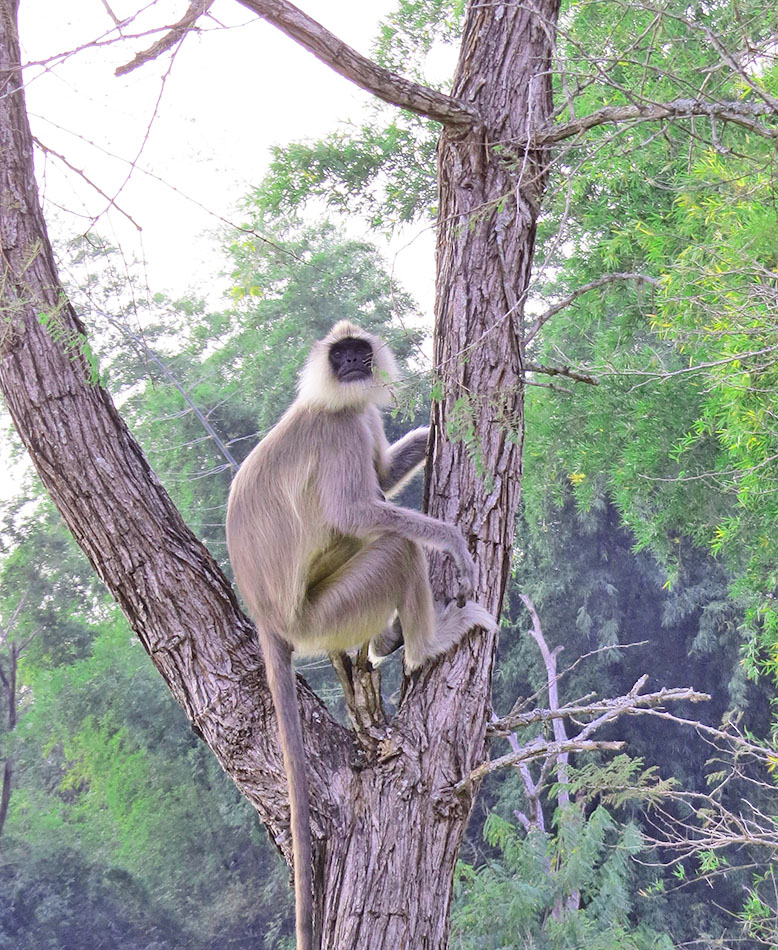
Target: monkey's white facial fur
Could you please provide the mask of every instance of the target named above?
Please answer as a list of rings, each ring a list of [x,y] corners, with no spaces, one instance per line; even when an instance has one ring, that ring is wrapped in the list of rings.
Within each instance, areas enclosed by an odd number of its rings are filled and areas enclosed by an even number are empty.
[[[350,408],[364,408],[367,404],[387,405],[391,400],[391,385],[397,377],[397,368],[392,354],[378,337],[366,332],[349,321],[343,320],[336,324],[325,338],[315,344],[301,374],[298,387],[299,402],[318,405],[332,411]]]

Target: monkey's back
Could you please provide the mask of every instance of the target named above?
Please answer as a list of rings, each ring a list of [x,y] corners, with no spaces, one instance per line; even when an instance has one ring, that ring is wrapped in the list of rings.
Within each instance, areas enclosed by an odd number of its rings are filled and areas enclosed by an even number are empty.
[[[367,414],[353,411],[337,413],[321,409],[293,406],[247,457],[233,481],[229,497],[226,528],[228,550],[238,587],[254,619],[270,623],[281,637],[292,627],[318,565],[337,556],[338,547],[348,551],[349,545],[328,522],[323,492],[338,493],[329,503],[342,506],[357,503],[363,494],[377,491],[377,480],[373,464],[373,440]]]

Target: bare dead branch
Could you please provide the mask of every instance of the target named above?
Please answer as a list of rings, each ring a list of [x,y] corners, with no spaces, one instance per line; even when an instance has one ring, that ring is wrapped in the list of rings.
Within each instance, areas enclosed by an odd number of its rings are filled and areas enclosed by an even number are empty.
[[[486,731],[493,736],[506,736],[515,730],[535,722],[567,718],[575,720],[595,717],[581,727],[578,734],[568,739],[550,741],[541,736],[536,737],[524,746],[492,761],[485,762],[473,770],[465,779],[453,786],[454,791],[463,791],[487,774],[539,758],[552,762],[567,754],[602,749],[619,751],[625,743],[593,740],[589,737],[604,725],[624,715],[648,714],[695,726],[700,724],[677,718],[656,708],[664,706],[667,702],[684,701],[698,702],[710,700],[710,696],[688,688],[662,689],[654,693],[641,695],[640,691],[648,679],[644,674],[626,695],[589,704],[560,706],[556,709],[539,709],[526,713],[512,714],[490,725]]]
[[[491,724],[487,731],[494,736],[504,736],[518,728],[524,728],[534,723],[567,717],[578,720],[591,716],[601,717],[608,714],[610,719],[623,714],[637,714],[642,710],[650,708],[654,710],[665,703],[682,701],[699,702],[710,701],[710,696],[690,688],[664,688],[656,692],[643,695],[638,695],[638,690],[645,681],[645,677],[641,677],[629,693],[624,696],[582,704],[571,704],[560,706],[557,710],[540,708],[525,712],[512,713]]]
[[[654,834],[646,834],[646,842],[674,851],[682,855],[698,854],[702,851],[717,851],[744,846],[764,848],[774,855],[778,853],[778,833],[773,819],[755,809],[747,799],[743,798],[738,812],[725,805],[712,794],[684,792],[670,789],[664,797],[670,802],[684,803],[688,815],[691,808],[696,815],[696,823],[690,818],[684,819],[659,806],[654,807],[653,820]]]
[[[183,17],[161,38],[146,50],[137,54],[132,61],[115,69],[115,75],[119,76],[124,75],[153,60],[182,40],[185,35],[193,28],[196,20],[212,6],[214,0],[191,0],[189,7]]]
[[[528,595],[521,593],[520,598],[531,617],[533,627],[529,632],[535,641],[540,651],[546,671],[550,710],[559,711],[559,700],[557,666],[557,656],[563,647],[559,646],[553,650],[550,650],[543,634],[539,616],[532,600]],[[556,742],[565,742],[568,738],[562,717],[556,717],[551,721]],[[560,761],[563,766],[567,766],[567,757]],[[560,776],[560,782],[564,780]]]
[[[765,137],[778,139],[778,126],[769,126],[756,121],[757,117],[767,116],[778,117],[778,112],[772,102],[759,101],[735,102],[731,101],[721,102],[704,101],[696,99],[677,99],[666,103],[640,104],[604,107],[588,115],[579,117],[566,122],[538,128],[532,132],[530,143],[516,143],[520,146],[528,144],[534,147],[549,146],[579,135],[593,128],[612,123],[653,121],[704,116],[734,123]]]
[[[237,0],[244,6],[275,26],[309,51],[333,70],[362,88],[389,103],[463,131],[473,128],[478,123],[478,116],[469,105],[431,88],[414,83],[381,67],[343,42],[314,19],[286,0]]]
[[[102,0],[102,3],[106,11],[110,17],[113,21],[116,27],[119,28],[122,26],[123,21],[118,18],[112,9],[107,0]]]
[[[569,777],[569,752],[565,751],[556,756],[543,758],[537,779],[533,779],[528,761],[521,761],[518,766],[529,805],[529,815],[525,816],[518,810],[514,812],[528,832],[533,827],[545,832],[545,820],[541,798],[550,770],[555,767],[558,786],[557,805],[562,810],[570,807]],[[559,708],[557,657],[564,647],[560,645],[550,650],[544,635],[539,616],[532,599],[522,592],[520,597],[532,620],[532,628],[529,632],[539,648],[545,666],[550,709],[555,710]],[[555,919],[559,919],[566,905],[571,908],[580,906],[580,892],[574,889],[568,891],[564,900],[562,894],[557,895],[552,913]],[[568,741],[566,726],[562,718],[551,720],[555,744],[563,744]],[[511,733],[509,740],[513,754],[521,751],[516,733]],[[555,875],[549,860],[546,872],[551,876]]]
[[[563,742],[549,741],[539,737],[517,751],[507,754],[494,760],[486,762],[474,769],[465,779],[453,786],[453,791],[458,792],[467,789],[471,783],[478,781],[493,772],[539,758],[548,759],[556,759],[565,754],[598,750],[621,751],[626,743],[618,741],[579,740],[575,738]]]

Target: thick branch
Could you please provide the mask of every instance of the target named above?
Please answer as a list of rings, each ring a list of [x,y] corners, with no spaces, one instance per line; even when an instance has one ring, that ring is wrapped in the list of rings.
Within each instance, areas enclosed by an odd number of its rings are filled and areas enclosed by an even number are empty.
[[[465,130],[472,128],[477,124],[477,113],[467,104],[433,89],[409,81],[379,66],[344,43],[315,20],[286,0],[238,0],[241,4],[272,24],[312,53],[333,70],[367,91],[387,102],[439,122],[449,127]]]
[[[179,42],[194,25],[197,19],[211,7],[215,0],[191,0],[190,6],[182,18],[170,28],[168,33],[146,50],[137,54],[131,62],[117,68],[115,72],[117,76],[123,75],[156,58]]]
[[[705,116],[735,123],[762,136],[778,139],[778,127],[767,126],[754,120],[759,116],[776,116],[776,108],[769,102],[713,102],[694,99],[679,99],[664,103],[645,104],[604,107],[588,115],[582,116],[565,123],[555,124],[537,128],[531,136],[532,147],[553,145],[599,126],[629,121],[651,121]]]

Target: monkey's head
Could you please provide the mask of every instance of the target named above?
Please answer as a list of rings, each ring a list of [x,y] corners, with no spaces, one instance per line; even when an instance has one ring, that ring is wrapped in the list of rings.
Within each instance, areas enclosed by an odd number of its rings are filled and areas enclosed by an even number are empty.
[[[301,374],[298,389],[298,400],[304,403],[318,404],[332,411],[338,411],[349,407],[360,408],[370,403],[387,404],[391,398],[390,386],[397,376],[396,364],[388,347],[375,335],[368,333],[349,321],[343,320],[335,324],[325,338],[315,343]]]

